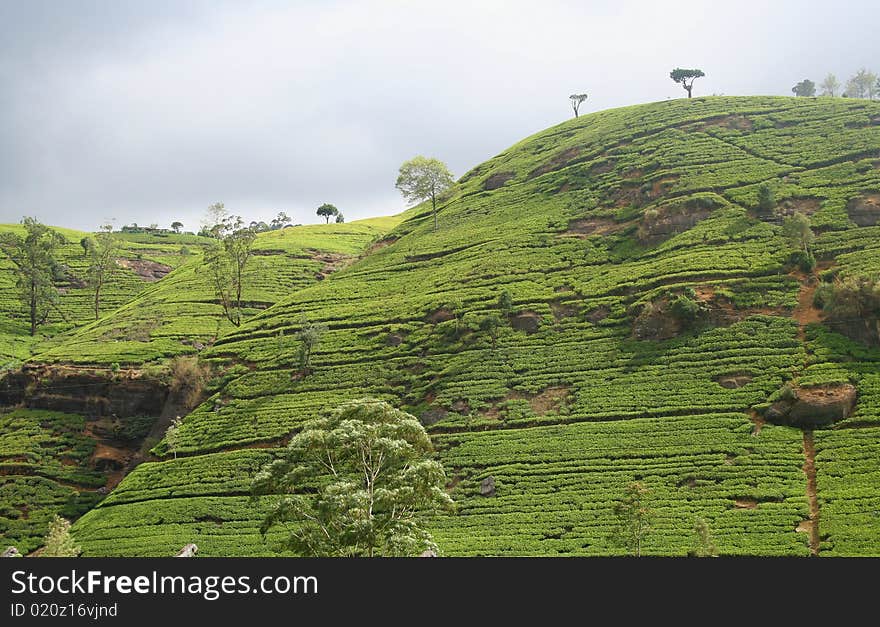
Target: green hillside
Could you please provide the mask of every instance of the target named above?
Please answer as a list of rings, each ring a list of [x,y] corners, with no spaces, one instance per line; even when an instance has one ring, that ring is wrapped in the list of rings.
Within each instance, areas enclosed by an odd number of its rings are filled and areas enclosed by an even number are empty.
[[[204,269],[202,249],[209,239],[184,235],[122,234],[120,256],[105,297],[107,313],[95,322],[87,288],[63,285],[57,317],[41,328],[38,337],[30,338],[13,291],[11,271],[0,276],[10,286],[0,301],[0,319],[6,332],[0,339],[8,369],[25,360],[28,368],[40,368],[24,405],[37,408],[0,408],[0,542],[12,543],[25,552],[38,547],[54,512],[73,518],[87,511],[115,486],[128,466],[143,458],[142,441],[156,428],[160,436],[172,416],[159,413],[182,410],[173,403],[127,403],[137,407],[126,409],[125,397],[166,395],[169,357],[196,353],[231,328],[214,296],[208,273]],[[300,226],[258,234],[246,275],[246,316],[250,316],[303,287],[317,282],[349,263],[403,218],[391,217],[341,224]],[[87,263],[78,240],[87,234],[58,228],[68,241],[58,256],[73,277],[83,276]],[[169,273],[158,280],[147,281],[135,271],[154,261]],[[2,227],[21,232],[22,226]]]
[[[78,330],[76,334],[54,347],[39,354],[35,361],[49,363],[110,364],[114,363],[135,365],[175,355],[193,353],[234,328],[224,316],[213,290],[209,273],[205,272],[202,254],[194,255],[173,272],[109,315]],[[350,262],[399,220],[385,219],[365,220],[344,224],[298,226],[258,234],[253,249],[253,256],[246,267],[243,296],[246,317],[256,314],[301,288],[316,282]]]
[[[88,233],[62,228],[55,228],[67,241],[57,252],[58,261],[63,270],[64,277],[58,281],[60,296],[56,308],[51,312],[46,325],[40,327],[35,337],[30,337],[25,313],[17,296],[12,262],[4,255],[0,254],[0,369],[11,367],[52,344],[51,339],[94,320],[93,295],[85,283],[89,262],[79,241]],[[108,314],[151,287],[153,281],[184,263],[210,240],[206,238],[181,235],[117,234],[119,245],[118,263],[114,267],[102,296],[101,315]],[[0,232],[11,232],[21,236],[26,231],[22,225],[0,225]],[[150,274],[150,270],[157,270],[157,275]]]
[[[251,476],[303,422],[349,398],[381,397],[423,419],[447,471],[458,514],[437,520],[432,531],[444,555],[604,555],[624,552],[610,540],[614,504],[633,479],[647,485],[656,518],[642,549],[648,555],[685,555],[692,546],[695,519],[706,519],[722,555],[880,555],[880,350],[854,338],[848,323],[826,324],[813,296],[835,279],[880,274],[880,103],[835,98],[713,97],[641,105],[583,116],[534,135],[467,173],[440,208],[438,231],[426,205],[413,211],[362,258],[323,280],[301,287],[206,347],[199,357],[228,375],[184,421],[179,458],[141,463],[107,498],[77,521],[73,530],[87,555],[169,555],[188,542],[197,542],[201,555],[269,555],[275,550],[272,536],[264,543],[257,531],[266,502],[255,506],[248,498]],[[792,397],[807,405],[850,391],[858,394],[855,409],[827,428],[781,426],[765,419]],[[96,324],[79,335],[83,344],[53,347],[41,360],[127,361],[148,358],[139,348],[128,357],[103,342]],[[810,216],[819,266],[806,273],[791,264],[794,246],[783,237],[782,221],[796,211]],[[303,317],[328,325],[306,376],[298,368],[296,335]],[[505,321],[494,339],[479,323],[495,312]],[[759,208],[758,190],[766,183],[773,191],[775,210]],[[182,321],[172,320],[167,336],[188,337]],[[512,311],[499,311],[499,296],[506,290],[512,296]],[[480,487],[491,476],[495,492]]]

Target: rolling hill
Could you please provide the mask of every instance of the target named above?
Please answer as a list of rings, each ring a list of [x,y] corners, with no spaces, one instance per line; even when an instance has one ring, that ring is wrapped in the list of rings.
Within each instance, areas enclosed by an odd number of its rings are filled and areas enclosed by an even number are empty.
[[[169,457],[164,443],[76,523],[73,530],[87,555],[170,555],[186,543],[197,542],[201,555],[271,555],[276,547],[257,533],[264,506],[248,499],[250,478],[303,422],[344,400],[373,395],[421,417],[447,470],[458,513],[437,520],[432,531],[444,555],[615,555],[623,551],[610,540],[614,504],[630,480],[645,483],[656,518],[643,552],[656,555],[687,555],[696,518],[707,520],[722,555],[880,555],[880,350],[859,326],[874,319],[830,320],[816,295],[836,281],[880,274],[880,103],[835,98],[713,97],[661,102],[586,115],[535,134],[468,172],[441,205],[436,232],[427,206],[413,209],[357,260],[322,280],[303,284],[234,329],[225,329],[198,354],[216,375],[205,400],[185,417],[177,460]],[[40,364],[125,362],[133,366],[162,352],[107,354],[99,321],[36,358]],[[792,262],[796,247],[782,234],[785,217],[796,212],[810,216],[817,267],[805,269]],[[304,318],[328,325],[308,373],[298,370],[295,338]],[[504,322],[494,335],[480,323],[494,313]],[[773,210],[759,205],[759,189],[772,189]],[[512,298],[510,311],[498,306],[504,291]],[[169,326],[185,324],[168,314]]]

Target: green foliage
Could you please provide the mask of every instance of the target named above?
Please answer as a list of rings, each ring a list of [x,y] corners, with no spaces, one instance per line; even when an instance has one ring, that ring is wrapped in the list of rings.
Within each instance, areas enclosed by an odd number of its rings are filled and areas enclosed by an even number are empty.
[[[852,77],[847,82],[845,95],[850,98],[865,98],[871,100],[877,93],[878,78],[876,74],[867,70],[866,68],[862,68]]]
[[[298,363],[301,370],[305,372],[309,371],[311,364],[312,354],[319,343],[322,337],[327,330],[327,326],[320,323],[313,323],[304,317],[301,322],[301,326],[298,334],[298,338],[300,343],[298,357]]]
[[[829,73],[820,85],[822,91],[821,95],[826,96],[834,97],[840,86],[839,82],[833,73]]]
[[[54,281],[61,271],[55,256],[55,248],[67,242],[62,235],[30,217],[24,217],[21,222],[26,232],[24,238],[9,232],[0,234],[0,249],[13,264],[16,275],[16,286],[19,298],[28,316],[30,335],[34,336],[38,327],[45,323],[52,308],[57,306],[58,292]]]
[[[717,547],[713,539],[710,527],[707,521],[703,518],[696,518],[693,529],[694,533],[694,543],[693,548],[689,555],[696,557],[717,557],[719,552]]]
[[[767,216],[771,215],[776,207],[776,202],[773,190],[768,184],[764,183],[758,189],[758,209],[762,215]]]
[[[810,220],[807,216],[799,212],[795,212],[794,214],[784,220],[782,228],[782,234],[789,245],[793,248],[799,249],[805,253],[809,253],[811,245],[815,239]]]
[[[395,187],[400,191],[407,202],[412,203],[431,200],[434,220],[434,230],[437,231],[437,197],[453,186],[454,182],[453,176],[444,163],[434,158],[428,158],[421,156],[417,156],[401,164]]]
[[[69,521],[58,516],[55,517],[49,525],[48,533],[45,539],[44,547],[40,553],[40,557],[77,557],[81,553],[81,549],[75,542],[70,532],[71,525]]]
[[[505,316],[509,316],[512,312],[513,308],[513,303],[511,295],[509,291],[505,289],[500,294],[498,298],[498,308],[501,314]]]
[[[638,557],[642,556],[642,548],[645,538],[652,532],[651,523],[655,514],[648,503],[651,490],[642,483],[637,481],[628,484],[625,491],[625,495],[615,504],[613,510],[618,522],[615,532],[615,539],[632,555]]]
[[[305,556],[410,556],[437,547],[423,525],[429,516],[452,507],[452,501],[443,488],[446,480],[442,464],[429,458],[432,448],[429,438],[416,418],[376,399],[364,399],[343,404],[325,417],[309,422],[291,441],[283,457],[267,465],[254,479],[254,495],[282,494],[261,527],[263,533],[277,525],[292,525],[285,547]]]
[[[100,319],[100,307],[102,290],[106,282],[110,279],[112,271],[115,266],[119,250],[118,242],[112,232],[112,227],[108,224],[92,238],[87,239],[88,244],[83,246],[86,251],[89,262],[87,273],[87,284],[93,293],[94,301],[94,320]]]
[[[706,76],[701,69],[690,69],[676,68],[670,72],[670,78],[675,82],[682,85],[688,94],[688,98],[692,98],[692,90],[694,81],[698,78]]]
[[[325,203],[318,207],[316,214],[325,218],[325,223],[329,223],[329,219],[333,216],[337,216],[341,215],[338,210],[333,204]]]
[[[220,303],[227,318],[234,326],[240,326],[242,319],[242,294],[246,277],[245,270],[252,253],[252,249],[256,238],[256,231],[251,226],[245,227],[240,216],[231,216],[215,226],[212,232],[221,242],[207,250],[205,257],[205,262],[212,278],[215,294]]]
[[[179,415],[172,420],[165,433],[164,438],[166,449],[172,453],[175,459],[177,459],[177,454],[180,444],[180,430],[183,424],[183,420]]]
[[[796,84],[791,90],[795,95],[797,97],[811,97],[815,96],[816,91],[814,82],[808,79],[806,79]]]

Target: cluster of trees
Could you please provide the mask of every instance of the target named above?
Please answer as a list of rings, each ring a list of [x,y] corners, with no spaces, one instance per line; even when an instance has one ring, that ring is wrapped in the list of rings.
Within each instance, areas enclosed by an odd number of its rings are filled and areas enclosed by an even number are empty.
[[[863,68],[846,81],[844,92],[840,92],[841,84],[833,73],[829,73],[818,86],[819,95],[833,97],[839,95],[846,98],[852,98],[873,99],[880,96],[880,79],[875,73]],[[817,86],[811,79],[805,79],[792,87],[792,92],[799,97],[812,97],[817,95]]]
[[[45,324],[53,311],[63,320],[67,319],[58,307],[59,290],[57,286],[59,282],[73,278],[66,267],[59,262],[57,256],[58,247],[68,242],[64,236],[31,217],[24,217],[21,222],[25,230],[24,237],[10,232],[0,234],[0,251],[12,262],[16,280],[17,295],[28,318],[30,335],[35,336],[38,328]],[[89,262],[83,281],[92,293],[95,320],[99,318],[102,292],[115,266],[119,248],[110,226],[105,226],[98,232],[79,241]]]

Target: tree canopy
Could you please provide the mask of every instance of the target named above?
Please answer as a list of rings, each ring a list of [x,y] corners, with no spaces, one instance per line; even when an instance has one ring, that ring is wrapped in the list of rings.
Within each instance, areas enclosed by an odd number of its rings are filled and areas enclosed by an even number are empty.
[[[829,73],[823,80],[820,86],[823,96],[829,96],[834,97],[839,88],[839,83],[836,77],[833,73]]]
[[[228,320],[235,326],[240,326],[242,319],[242,294],[245,278],[245,269],[251,256],[252,247],[257,235],[253,227],[245,227],[241,216],[228,216],[221,223],[214,226],[211,231],[220,241],[205,252],[205,261],[210,271],[215,293]]]
[[[416,156],[401,165],[396,183],[396,187],[402,194],[405,200],[410,203],[422,202],[430,199],[432,203],[432,212],[434,220],[434,230],[437,231],[437,197],[452,186],[454,182],[453,176],[444,163],[438,159],[421,156]]]
[[[814,82],[808,79],[805,79],[798,83],[792,88],[792,92],[798,97],[810,97],[815,96],[816,91]]]
[[[62,275],[61,268],[55,258],[55,249],[66,241],[62,235],[31,217],[25,217],[21,222],[25,229],[25,236],[21,237],[12,232],[0,233],[0,250],[13,262],[19,299],[28,315],[30,327],[30,335],[34,336],[38,327],[45,323],[58,298],[58,292],[54,281]],[[87,253],[89,244],[81,243]]]
[[[318,207],[316,214],[325,218],[325,223],[329,223],[330,217],[339,215],[339,211],[333,204],[325,203]]]
[[[582,94],[573,94],[569,96],[574,113],[575,117],[577,118],[579,114],[579,107],[583,102],[587,100],[588,94],[584,93]]]
[[[682,85],[688,94],[688,98],[692,98],[692,90],[694,81],[698,78],[706,76],[701,69],[690,69],[676,68],[670,72],[670,78],[675,82]]]
[[[274,505],[260,528],[264,534],[271,528],[283,525],[288,532],[283,545],[299,555],[333,557],[412,556],[437,547],[423,525],[429,517],[452,507],[452,500],[444,489],[446,477],[441,464],[431,458],[432,445],[424,429],[416,418],[380,400],[368,398],[347,402],[320,418],[309,421],[291,440],[282,457],[266,465],[254,479],[253,495],[284,495]]]

